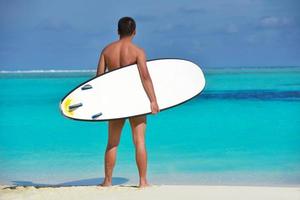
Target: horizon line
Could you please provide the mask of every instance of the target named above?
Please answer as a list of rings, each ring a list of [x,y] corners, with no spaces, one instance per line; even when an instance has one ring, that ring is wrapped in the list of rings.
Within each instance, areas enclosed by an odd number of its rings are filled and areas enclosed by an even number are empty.
[[[31,69],[21,70],[17,69],[19,70],[0,70],[1,75],[2,74],[17,73],[66,73],[70,72],[75,73],[82,73],[86,72],[87,73],[92,72],[96,72],[96,69]],[[263,68],[261,69],[280,68],[299,68],[300,66],[300,65],[298,66],[233,66],[223,67],[219,66],[209,67],[203,67],[201,66],[202,69],[258,69]]]

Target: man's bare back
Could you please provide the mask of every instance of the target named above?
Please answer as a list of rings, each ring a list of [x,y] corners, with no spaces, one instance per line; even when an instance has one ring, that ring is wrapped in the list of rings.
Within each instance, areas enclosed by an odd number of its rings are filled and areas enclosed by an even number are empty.
[[[131,64],[137,63],[137,59],[143,52],[140,48],[135,45],[130,41],[126,40],[119,40],[117,41],[112,43],[105,47],[103,51],[104,58],[107,65],[109,71],[121,67]]]
[[[137,64],[141,80],[146,93],[149,99],[149,105],[153,114],[156,114],[159,110],[151,78],[146,65],[146,56],[143,50],[132,43],[132,40],[135,34],[135,21],[131,18],[126,17],[119,20],[118,29],[120,39],[106,46],[102,51],[99,60],[97,72],[97,76],[105,73],[106,68],[110,71],[124,66],[136,63]],[[147,168],[147,156],[145,142],[146,115],[139,115],[141,116],[129,117],[129,119],[132,131],[133,140],[136,151],[136,161],[139,173],[140,180],[139,184],[140,188],[148,185],[146,176]],[[121,119],[109,120],[109,135],[105,155],[105,177],[101,186],[110,186],[112,183],[112,174],[115,163],[117,149],[120,139],[121,134],[126,118]]]

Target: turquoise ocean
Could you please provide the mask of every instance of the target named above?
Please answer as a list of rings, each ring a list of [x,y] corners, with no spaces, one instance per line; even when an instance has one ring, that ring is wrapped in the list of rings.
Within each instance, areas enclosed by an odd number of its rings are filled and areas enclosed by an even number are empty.
[[[161,112],[157,115],[148,115],[147,119],[146,140],[148,156],[148,179],[151,184],[191,184],[224,185],[300,185],[300,67],[237,67],[235,68],[210,68],[204,70],[207,83],[205,89],[200,95],[184,104]],[[29,185],[90,185],[100,183],[104,175],[103,168],[104,153],[107,140],[107,122],[84,122],[71,120],[62,116],[59,109],[59,102],[64,95],[80,83],[94,76],[95,71],[63,71],[1,71],[0,76],[0,184]],[[129,122],[127,121],[124,127],[118,151],[113,184],[138,184],[138,176]]]

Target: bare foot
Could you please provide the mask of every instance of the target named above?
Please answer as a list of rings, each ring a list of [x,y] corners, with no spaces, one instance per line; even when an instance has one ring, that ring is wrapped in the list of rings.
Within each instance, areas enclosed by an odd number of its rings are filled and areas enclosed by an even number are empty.
[[[112,185],[111,181],[108,181],[104,180],[103,183],[102,183],[97,186],[106,187],[112,186]]]
[[[113,186],[109,183],[102,183],[97,186],[105,187],[108,187]]]
[[[137,187],[139,188],[143,188],[148,187],[151,185],[147,184],[141,184]]]
[[[140,188],[144,188],[150,186],[146,180],[141,181],[143,180],[141,180],[138,187]]]

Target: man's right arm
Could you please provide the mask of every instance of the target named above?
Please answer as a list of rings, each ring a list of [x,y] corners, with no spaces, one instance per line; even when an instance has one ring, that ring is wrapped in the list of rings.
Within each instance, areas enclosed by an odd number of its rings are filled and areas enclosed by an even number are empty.
[[[98,76],[104,73],[105,71],[105,67],[106,63],[105,65],[105,60],[104,56],[103,51],[102,51],[99,58],[97,70],[96,76]]]
[[[153,85],[152,80],[150,76],[149,72],[147,68],[146,61],[146,56],[143,50],[141,49],[139,49],[137,57],[137,64],[141,79],[143,86],[148,97],[150,101],[151,109],[152,113],[154,114],[158,112],[159,112],[159,108],[157,102]]]

